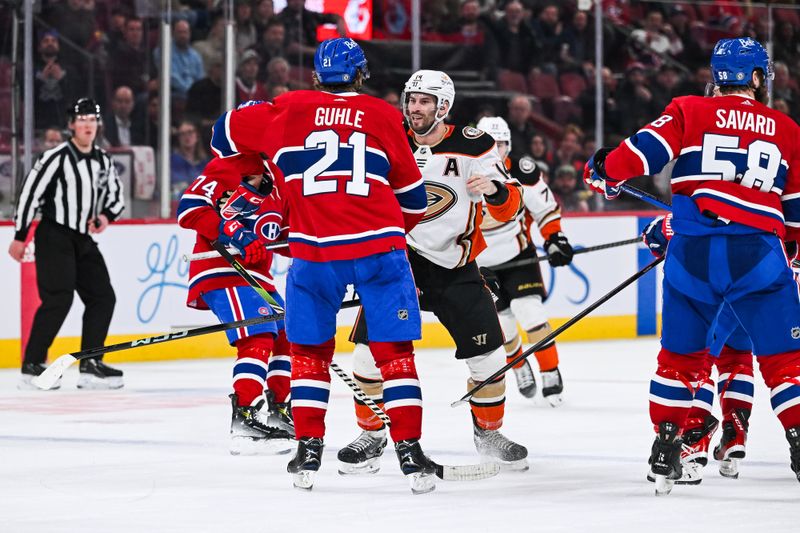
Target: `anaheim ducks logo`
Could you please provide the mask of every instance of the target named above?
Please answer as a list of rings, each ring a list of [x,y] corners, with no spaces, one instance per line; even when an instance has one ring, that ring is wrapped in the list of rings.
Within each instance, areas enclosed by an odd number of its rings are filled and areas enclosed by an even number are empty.
[[[427,196],[427,208],[426,213],[421,222],[426,222],[434,220],[440,217],[450,210],[457,203],[457,195],[453,189],[443,184],[438,183],[426,182],[425,184]]]

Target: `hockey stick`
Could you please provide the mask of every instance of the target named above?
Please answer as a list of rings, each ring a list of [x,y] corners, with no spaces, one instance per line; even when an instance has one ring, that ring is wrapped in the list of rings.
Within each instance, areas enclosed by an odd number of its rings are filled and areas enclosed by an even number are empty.
[[[207,252],[201,252],[189,254],[185,254],[181,257],[184,262],[189,262],[206,259],[220,257],[219,251],[209,251]],[[277,241],[273,243],[264,245],[265,249],[269,250],[282,248],[288,246],[288,241]],[[235,249],[228,249],[226,248],[230,255],[235,256],[241,255],[239,251]]]
[[[458,400],[452,403],[450,407],[455,407],[459,405],[466,404],[474,394],[499,377],[503,375],[509,370],[517,364],[545,346],[562,333],[596,309],[651,270],[663,261],[665,257],[661,257],[656,259],[590,305],[559,327],[515,358],[510,362],[473,388]]]
[[[499,464],[493,463],[486,463],[470,465],[461,465],[455,466],[443,465],[433,462],[436,466],[436,476],[443,480],[464,481],[485,479],[498,474],[500,470]],[[351,390],[357,398],[370,408],[370,409],[387,427],[391,426],[391,421],[387,414],[370,398],[348,374],[331,360],[330,367],[334,372]],[[273,306],[274,299],[262,288],[258,282],[217,240],[211,244],[220,254],[239,274],[269,305]]]
[[[672,206],[658,198],[646,192],[626,184],[623,184],[618,186],[622,191],[632,196],[663,210],[670,211],[672,210]]]
[[[635,238],[587,247],[574,250],[574,255],[583,254],[596,251],[642,242],[640,237]],[[486,267],[492,270],[504,270],[521,266],[547,261],[549,257],[548,254],[534,257],[510,261],[496,266]]]

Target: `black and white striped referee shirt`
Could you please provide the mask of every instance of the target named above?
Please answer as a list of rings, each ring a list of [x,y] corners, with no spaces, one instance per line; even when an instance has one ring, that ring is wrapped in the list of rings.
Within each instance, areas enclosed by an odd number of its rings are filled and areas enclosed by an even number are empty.
[[[15,240],[24,241],[35,216],[40,210],[43,219],[48,219],[83,234],[88,233],[88,222],[102,213],[111,221],[117,220],[124,208],[122,185],[112,160],[105,151],[95,146],[91,153],[82,153],[69,140],[57,146],[43,153],[38,159],[23,183],[14,217],[15,225]]]

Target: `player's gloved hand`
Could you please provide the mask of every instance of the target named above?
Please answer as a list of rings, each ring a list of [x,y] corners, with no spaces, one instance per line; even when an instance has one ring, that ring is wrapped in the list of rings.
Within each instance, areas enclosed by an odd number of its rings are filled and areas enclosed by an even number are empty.
[[[265,172],[255,186],[250,183],[254,180],[244,181],[226,197],[220,208],[220,215],[225,220],[232,220],[235,218],[245,218],[257,212],[261,205],[272,190],[273,186],[273,178]]]
[[[220,222],[219,233],[219,242],[226,246],[231,246],[237,249],[240,253],[243,259],[243,264],[248,265],[253,265],[259,263],[267,258],[267,251],[259,240],[255,233],[249,230],[238,220],[224,220]]]
[[[502,291],[501,286],[499,279],[494,271],[486,267],[480,267],[480,272],[488,289],[489,289],[493,296],[496,301],[498,299]]]
[[[658,217],[645,227],[642,232],[642,240],[648,247],[652,255],[660,258],[666,253],[668,244],[674,233],[671,227],[672,213],[667,215]]]
[[[584,168],[584,173],[583,177],[584,181],[590,188],[599,193],[602,193],[606,199],[612,200],[617,198],[621,192],[620,182],[608,177],[605,172],[605,157],[613,150],[608,148],[601,148],[588,160]]]
[[[566,236],[561,232],[554,232],[545,242],[544,248],[548,255],[548,261],[551,266],[556,267],[569,265],[572,261],[574,254],[573,249]]]

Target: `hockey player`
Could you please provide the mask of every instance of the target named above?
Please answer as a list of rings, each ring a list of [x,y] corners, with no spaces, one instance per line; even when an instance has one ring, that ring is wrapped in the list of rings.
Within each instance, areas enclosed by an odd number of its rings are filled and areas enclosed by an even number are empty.
[[[513,162],[508,156],[511,149],[511,131],[502,117],[483,117],[476,127],[494,137],[501,158],[510,174],[522,184],[524,211],[513,220],[498,223],[486,209],[481,226],[488,247],[476,258],[485,278],[495,277],[496,281],[496,307],[506,341],[504,345],[507,363],[522,354],[522,343],[517,328],[518,320],[525,331],[529,343],[535,344],[552,331],[542,302],[547,296],[539,264],[535,263],[504,268],[505,262],[536,258],[537,252],[531,236],[532,228],[537,227],[544,240],[544,247],[548,254],[550,266],[557,267],[570,265],[574,252],[561,227],[561,210],[548,186],[541,178],[541,172],[533,160],[527,155]],[[554,340],[535,354],[541,372],[543,396],[554,408],[562,404],[563,381],[558,366],[558,354]],[[526,358],[513,368],[520,394],[532,399],[538,390],[530,362]]]
[[[452,107],[455,95],[454,85],[448,75],[440,71],[422,70],[413,74],[406,84],[402,97],[402,108],[409,125],[408,140],[424,179],[428,200],[427,212],[419,225],[408,233],[409,255],[423,310],[432,311],[447,329],[456,344],[456,358],[466,362],[470,372],[467,387],[471,388],[491,375],[506,362],[501,348],[504,339],[492,298],[474,260],[486,246],[480,227],[483,201],[495,220],[512,221],[521,211],[521,193],[519,183],[508,178],[492,138],[476,128],[447,125],[442,122]],[[519,470],[527,468],[527,448],[508,439],[499,432],[503,420],[505,397],[505,380],[501,378],[480,391],[471,401],[475,445],[480,454]],[[365,405],[356,400],[357,422],[363,431],[355,441],[339,451],[340,474],[377,472],[386,440],[384,426]],[[355,379],[374,401],[388,405],[396,395],[371,362],[370,351],[375,352],[374,333],[360,315],[353,331]]]
[[[405,248],[405,233],[416,225],[426,211],[425,187],[404,136],[401,114],[381,100],[358,93],[369,74],[362,49],[350,38],[337,38],[320,43],[314,58],[316,91],[295,91],[276,98],[273,104],[254,105],[224,114],[215,124],[211,146],[220,157],[263,152],[277,164],[285,177],[285,185],[277,187],[289,198],[289,240],[293,261],[287,277],[286,329],[292,352],[292,408],[298,442],[297,453],[288,466],[297,487],[310,489],[320,464],[325,430],[324,420],[330,389],[329,366],[333,356],[336,316],[348,284],[354,285],[373,336],[376,363],[392,397],[383,405],[392,422],[391,434],[403,473],[408,477],[414,493],[433,491],[435,465],[423,452],[420,445],[422,410],[421,394],[415,366],[412,341],[421,337],[421,321],[418,301]]]
[[[273,284],[271,274],[272,252],[264,249],[264,241],[277,240],[284,226],[282,200],[277,190],[273,190],[271,174],[260,156],[241,156],[237,158],[212,160],[182,195],[177,212],[178,223],[183,227],[197,232],[194,252],[212,251],[211,242],[215,240],[239,250],[244,264],[250,272],[279,303],[283,301]],[[284,453],[289,451],[294,433],[287,402],[291,369],[288,343],[281,320],[226,331],[229,343],[237,349],[237,358],[233,368],[233,380],[231,436],[230,454]],[[199,309],[211,309],[222,323],[253,318],[274,312],[257,293],[222,257],[191,262],[187,306]]]
[[[765,106],[766,85],[773,75],[768,55],[760,44],[749,38],[719,40],[711,55],[711,71],[720,95],[710,98],[690,96],[673,99],[662,115],[612,150],[601,149],[587,162],[584,179],[608,198],[618,196],[620,182],[636,176],[657,173],[668,161],[678,158],[672,172],[673,232],[664,266],[662,347],[650,391],[650,414],[657,431],[650,458],[657,494],[668,493],[682,473],[680,458],[682,436],[695,391],[705,377],[710,328],[724,304],[728,304],[751,339],[763,378],[772,392],[771,405],[787,434],[792,468],[800,481],[800,325],[800,299],[782,240],[796,241],[800,232],[800,129],[789,117]]]
[[[677,484],[699,484],[702,480],[702,467],[707,466],[709,445],[720,423],[712,414],[714,391],[714,382],[710,375],[713,366],[717,366],[718,376],[717,392],[722,413],[722,436],[712,455],[719,463],[720,475],[732,478],[738,478],[738,462],[745,457],[745,448],[754,392],[752,343],[729,305],[723,305],[711,328],[710,348],[703,374],[705,378],[695,390],[691,408],[688,413],[683,434],[683,448],[681,454],[684,472]],[[668,242],[672,236],[671,222],[672,214],[655,218],[643,231],[643,240],[655,257],[662,257],[666,252]],[[655,481],[651,472],[647,479]]]

